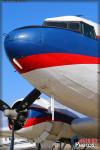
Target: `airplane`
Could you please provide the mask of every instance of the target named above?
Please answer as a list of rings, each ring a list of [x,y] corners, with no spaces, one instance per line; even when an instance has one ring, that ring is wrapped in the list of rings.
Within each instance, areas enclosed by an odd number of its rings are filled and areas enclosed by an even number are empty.
[[[36,100],[32,106],[30,102],[30,106],[28,105],[27,109],[23,110],[23,108],[21,111],[20,106],[22,109],[22,103],[26,103],[26,98],[22,99],[20,99],[14,102],[14,103],[11,108],[8,104],[4,103],[1,107],[4,113],[7,118],[8,116],[8,124],[9,128],[0,131],[0,136],[3,137],[7,138],[12,136],[12,139],[10,150],[15,149],[24,149],[35,148],[35,147],[39,150],[42,149],[51,149],[55,150],[55,146],[58,146],[62,150],[67,146],[68,149],[68,143],[74,150],[73,143],[73,139],[75,139],[75,143],[79,138],[83,138],[78,133],[75,126],[75,122],[78,120],[82,121],[86,120],[90,120],[92,121],[94,120],[88,117],[77,113],[69,109],[64,106],[59,104],[60,105],[55,104],[54,113],[54,120],[52,120],[51,104],[46,99],[40,98],[36,99]],[[10,142],[11,140],[7,140],[5,145],[2,145],[9,148]],[[16,120],[15,117],[14,112],[16,109],[17,115]],[[88,137],[88,130],[83,137]],[[27,102],[29,101],[30,97],[28,94],[27,98]],[[15,121],[14,124],[14,129],[13,126],[13,121]],[[24,146],[23,146],[21,141],[23,141]],[[31,140],[31,143],[27,142]],[[26,139],[27,140],[23,140],[22,138]],[[11,132],[10,128],[11,129],[13,130]],[[15,142],[14,139],[14,135],[15,137]],[[36,145],[36,146],[34,144],[35,141]],[[92,137],[92,132],[91,135]]]
[[[97,37],[99,40],[99,28],[100,26],[93,22],[83,18],[75,16],[63,16],[65,17],[60,17],[45,19],[45,20],[42,26],[28,26],[19,28],[14,30],[7,35],[5,39],[5,49],[8,56],[11,62],[16,69],[27,81],[38,89],[42,92],[49,96],[53,95],[56,100],[68,107],[72,108],[72,109],[89,116],[97,118],[98,116],[98,108],[97,110],[99,92],[98,90],[99,82],[98,78],[99,74],[98,66],[100,58],[99,57],[99,50]]]
[[[53,96],[55,100],[56,100],[68,107],[83,114],[87,116],[92,119],[81,120],[79,119],[75,122],[74,126],[78,133],[82,135],[88,133],[88,136],[94,137],[98,137],[98,123],[99,119],[98,112],[98,98],[100,94],[98,88],[99,90],[99,84],[100,82],[98,77],[100,73],[98,68],[100,59],[99,52],[99,40],[100,36],[99,31],[100,25],[97,24],[89,20],[76,16],[64,16],[60,17],[49,18],[45,19],[41,26],[31,26],[21,27],[14,30],[9,33],[6,37],[4,43],[6,52],[9,59],[12,64],[17,71],[31,84],[36,88],[32,92],[32,101],[33,103],[40,94],[42,92],[49,96]],[[29,102],[21,105],[24,107],[20,107],[20,110],[26,108],[31,104]],[[15,118],[16,118],[16,111],[12,111]],[[0,103],[3,104],[3,101]]]

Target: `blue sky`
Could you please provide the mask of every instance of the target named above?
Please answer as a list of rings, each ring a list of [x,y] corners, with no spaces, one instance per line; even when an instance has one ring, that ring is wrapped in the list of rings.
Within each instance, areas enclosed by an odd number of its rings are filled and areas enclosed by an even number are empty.
[[[87,1],[81,2],[60,2],[47,2],[43,1],[45,2],[32,2],[22,3],[24,2],[18,3],[3,3],[2,10],[2,26],[3,26],[2,30],[2,34],[5,33],[7,33],[14,29],[22,26],[31,25],[41,25],[44,19],[50,17],[62,16],[69,15],[82,15],[86,18],[92,20],[96,22],[98,21],[98,3],[96,2],[85,2]],[[5,53],[3,43],[2,44],[2,69],[2,99],[6,101],[7,103],[11,105],[16,99],[21,98],[28,94],[33,88],[30,84],[19,75],[11,65],[7,58],[6,54]]]

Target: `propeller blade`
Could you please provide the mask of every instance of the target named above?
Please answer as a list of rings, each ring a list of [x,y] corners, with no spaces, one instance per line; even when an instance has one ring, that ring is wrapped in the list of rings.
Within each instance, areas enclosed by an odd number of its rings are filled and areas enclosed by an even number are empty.
[[[14,134],[15,124],[15,120],[13,120],[12,131],[12,137],[11,141],[10,150],[14,150]]]
[[[24,99],[20,104],[18,108],[16,110],[17,112],[22,111],[26,109],[31,105],[32,105],[32,104],[41,94],[41,92],[37,89],[35,89],[31,91]]]
[[[0,110],[3,111],[6,109],[11,109],[10,106],[6,103],[4,101],[0,100]]]

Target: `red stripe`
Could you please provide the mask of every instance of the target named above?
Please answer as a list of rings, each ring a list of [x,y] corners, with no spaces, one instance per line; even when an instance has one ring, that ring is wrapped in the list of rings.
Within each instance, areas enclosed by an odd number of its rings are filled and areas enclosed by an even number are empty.
[[[18,71],[21,73],[25,73],[30,71],[33,70],[41,68],[43,68],[57,66],[67,65],[76,64],[99,64],[100,62],[100,58],[95,57],[87,56],[76,54],[72,54],[56,53],[51,53],[47,54],[39,54],[28,56],[21,58],[17,59],[18,63],[22,66],[23,69],[21,69],[12,62],[14,66],[17,70]]]
[[[96,36],[96,38],[100,38],[100,36]]]
[[[24,128],[32,126],[36,124],[38,124],[44,122],[51,121],[51,117],[46,118],[46,117],[42,118],[31,118],[27,119],[23,127]]]
[[[32,126],[40,123],[46,122],[50,121],[48,122],[52,121],[52,117],[46,117],[42,118],[28,118],[25,123],[23,127],[24,128]],[[56,121],[63,122],[63,121],[55,118],[54,121]],[[67,123],[66,121],[65,123]]]

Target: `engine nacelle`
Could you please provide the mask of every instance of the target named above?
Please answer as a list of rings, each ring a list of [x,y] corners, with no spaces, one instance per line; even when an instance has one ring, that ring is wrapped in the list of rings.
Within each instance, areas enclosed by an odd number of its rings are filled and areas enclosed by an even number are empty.
[[[45,141],[55,141],[55,142],[60,139],[64,138],[68,138],[72,137],[75,133],[73,131],[71,127],[71,120],[74,119],[75,115],[74,115],[73,119],[69,114],[71,113],[66,114],[65,115],[63,111],[62,114],[59,109],[55,110],[55,119],[56,120],[52,121],[52,117],[51,112],[48,112],[48,107],[46,108],[43,107],[38,104],[32,104],[28,109],[28,110],[23,111],[19,113],[18,114],[18,115],[15,126],[16,134],[20,136],[31,140],[37,143],[42,143]],[[18,108],[21,102],[21,100],[19,100],[11,107],[14,109]],[[13,120],[9,119],[9,126],[12,126],[12,121]],[[68,123],[67,121],[68,118],[71,118],[70,122],[70,124],[68,120]],[[37,100],[40,102],[41,100],[42,99]]]
[[[40,107],[37,105],[33,105],[28,109],[27,113],[27,117],[24,123],[23,128],[22,128],[15,133],[19,134],[22,137],[27,138],[31,140],[37,142],[35,143],[40,143],[45,141],[47,140],[52,141],[56,141],[62,138],[68,138],[74,135],[73,130],[71,128],[70,124],[64,123],[63,121],[59,121],[59,119],[58,118],[58,122],[56,116],[59,116],[59,113],[55,113],[55,119],[56,120],[52,121],[52,117],[51,113],[48,112],[48,110],[42,107]],[[61,112],[60,115],[62,115]]]

